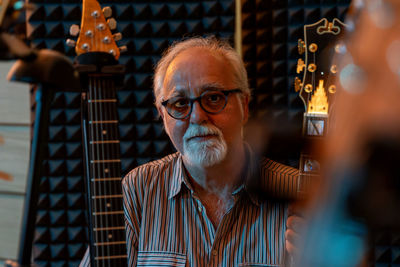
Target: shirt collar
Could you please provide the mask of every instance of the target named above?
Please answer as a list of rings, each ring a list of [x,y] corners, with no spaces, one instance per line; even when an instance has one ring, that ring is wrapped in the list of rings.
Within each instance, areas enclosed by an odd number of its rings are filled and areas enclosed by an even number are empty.
[[[169,195],[168,198],[170,199],[174,197],[180,193],[182,189],[182,184],[184,184],[193,194],[193,189],[190,184],[187,177],[184,165],[183,166],[183,161],[181,153],[177,152],[177,159],[174,164],[173,166],[172,175],[172,181],[170,185]]]
[[[248,195],[253,204],[259,206],[261,202],[260,196],[256,193],[249,190],[249,184],[255,174],[256,176],[259,165],[257,164],[257,160],[253,152],[248,144],[244,143],[245,147],[246,159],[246,167],[243,171],[243,183],[237,188],[236,188],[232,194],[233,196],[238,195],[242,192]],[[169,199],[173,198],[178,195],[181,191],[183,185],[193,193],[194,190],[189,182],[183,163],[182,155],[177,151],[177,159],[174,164],[172,172],[172,181],[170,185],[169,195],[168,197]]]

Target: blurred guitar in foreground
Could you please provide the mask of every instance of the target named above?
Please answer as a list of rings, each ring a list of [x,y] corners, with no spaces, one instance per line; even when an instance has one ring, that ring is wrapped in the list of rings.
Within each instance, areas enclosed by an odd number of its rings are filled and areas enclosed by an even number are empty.
[[[305,231],[301,254],[295,266],[367,266],[367,241],[375,231],[387,231],[398,234],[400,230],[400,215],[398,211],[400,204],[400,172],[398,166],[400,159],[400,68],[400,2],[396,0],[353,1],[348,23],[351,30],[346,38],[343,53],[339,58],[339,70],[336,85],[338,89],[334,113],[334,127],[325,144],[321,146],[323,182],[313,197],[307,230]],[[393,253],[391,259],[395,265],[398,261],[398,257]],[[369,259],[378,261],[380,254]],[[390,264],[390,260],[386,259],[385,264]]]

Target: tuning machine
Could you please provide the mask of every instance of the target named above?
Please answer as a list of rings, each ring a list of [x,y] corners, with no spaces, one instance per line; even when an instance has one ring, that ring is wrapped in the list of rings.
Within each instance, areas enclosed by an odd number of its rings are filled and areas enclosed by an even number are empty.
[[[118,41],[122,39],[122,34],[120,33],[117,33],[113,34],[113,37],[115,41]]]
[[[301,89],[302,85],[301,80],[297,77],[296,76],[294,82],[295,92],[299,92]]]
[[[127,49],[128,51],[127,46],[123,46],[119,47],[120,52],[123,53],[127,51]]]
[[[80,32],[80,28],[79,25],[74,24],[70,26],[69,31],[70,35],[75,37],[78,36],[79,32]],[[66,45],[70,47],[75,47],[76,45],[76,41],[75,41],[71,39],[67,39],[66,41]]]
[[[305,48],[305,43],[302,39],[298,39],[298,52],[301,56],[305,51],[306,47]]]
[[[112,16],[112,10],[108,5],[106,8],[105,6],[102,10],[103,14],[105,18],[108,18]]]
[[[108,20],[107,18],[107,23],[109,27],[111,30],[115,30],[117,27],[117,23],[115,19],[113,18],[109,18]]]
[[[300,58],[299,58],[297,63],[297,67],[296,71],[299,75],[300,72],[302,72],[306,65],[305,65],[304,61]]]

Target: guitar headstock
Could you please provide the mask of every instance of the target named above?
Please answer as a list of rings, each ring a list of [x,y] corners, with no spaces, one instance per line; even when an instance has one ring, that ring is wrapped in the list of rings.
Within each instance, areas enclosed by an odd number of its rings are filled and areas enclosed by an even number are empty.
[[[343,36],[346,25],[336,18],[330,23],[325,17],[316,23],[304,26],[304,41],[299,38],[298,45],[298,50],[300,55],[305,54],[304,60],[301,58],[298,59],[297,68],[297,74],[304,72],[302,81],[297,76],[295,79],[295,89],[299,94],[304,103],[307,114],[328,115],[330,107],[333,101],[336,92],[335,77],[337,73],[337,63],[333,61],[335,57],[333,55],[340,52],[340,45],[337,41]]]
[[[72,40],[68,39],[66,43],[70,46],[75,46],[75,50],[77,55],[90,52],[104,52],[112,54],[117,60],[122,52],[127,49],[124,47],[118,48],[116,41],[120,40],[122,37],[120,33],[113,34],[110,32],[116,28],[116,20],[110,17],[112,12],[111,8],[107,7],[101,9],[100,4],[95,0],[83,0],[82,15],[80,30],[78,25],[72,25],[70,29],[70,34],[74,36],[79,35],[78,40],[76,42]]]

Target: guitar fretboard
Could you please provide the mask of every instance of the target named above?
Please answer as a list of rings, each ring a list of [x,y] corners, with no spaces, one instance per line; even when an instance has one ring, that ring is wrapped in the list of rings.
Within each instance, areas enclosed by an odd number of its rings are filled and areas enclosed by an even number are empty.
[[[127,266],[125,229],[124,225],[121,180],[120,144],[118,130],[117,100],[113,81],[110,75],[89,75],[89,88],[87,96],[87,132],[88,160],[87,164],[89,172],[89,179],[90,189],[89,200],[91,204],[91,223],[92,239],[91,250],[96,266]]]

